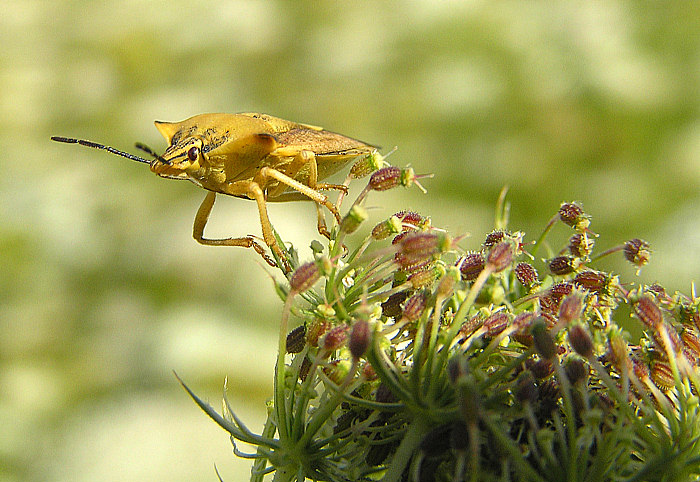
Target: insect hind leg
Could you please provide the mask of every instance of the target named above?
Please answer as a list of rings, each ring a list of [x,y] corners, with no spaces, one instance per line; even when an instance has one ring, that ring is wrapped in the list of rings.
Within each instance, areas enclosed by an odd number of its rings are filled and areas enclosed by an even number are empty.
[[[201,244],[211,246],[238,246],[248,248],[253,248],[271,267],[278,267],[277,263],[270,257],[262,246],[254,240],[252,236],[233,238],[210,239],[204,237],[204,229],[207,223],[215,201],[216,196],[215,192],[209,191],[201,204],[195,217],[193,228],[193,236],[195,240]],[[282,269],[287,270],[288,266]]]

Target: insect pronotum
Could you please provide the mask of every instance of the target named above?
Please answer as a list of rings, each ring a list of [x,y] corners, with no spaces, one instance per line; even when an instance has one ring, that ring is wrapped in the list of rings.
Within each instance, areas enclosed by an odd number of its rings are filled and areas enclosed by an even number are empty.
[[[156,127],[170,144],[161,156],[145,145],[137,143],[136,147],[154,158],[150,160],[101,144],[86,140],[54,136],[52,140],[100,149],[150,166],[151,171],[164,178],[188,180],[209,191],[200,206],[194,219],[193,236],[199,243],[207,245],[238,246],[252,248],[272,266],[277,265],[252,235],[217,239],[205,238],[204,231],[217,193],[253,200],[257,203],[264,242],[284,264],[281,268],[288,272],[287,259],[275,238],[267,211],[267,201],[289,201],[307,199],[315,202],[318,210],[318,231],[326,237],[330,237],[321,208],[325,206],[339,222],[338,208],[320,191],[329,190],[346,191],[345,185],[319,183],[341,169],[356,157],[372,154],[376,147],[357,140],[310,125],[296,123],[260,113],[222,114],[199,114],[180,122],[155,122]]]

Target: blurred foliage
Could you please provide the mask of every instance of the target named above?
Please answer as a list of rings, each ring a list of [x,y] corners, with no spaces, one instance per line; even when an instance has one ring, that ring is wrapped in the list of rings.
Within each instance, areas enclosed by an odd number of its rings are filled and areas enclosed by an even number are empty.
[[[697,208],[700,179],[700,5],[689,2],[558,2],[380,2],[334,3],[266,1],[204,2],[102,2],[19,0],[0,17],[0,220],[0,427],[0,480],[184,480],[213,478],[212,463],[218,462],[222,475],[246,473],[248,465],[232,466],[225,441],[214,447],[209,429],[173,382],[171,368],[216,395],[226,374],[232,396],[249,399],[253,408],[270,395],[269,375],[274,363],[274,337],[280,306],[264,287],[270,282],[256,256],[243,250],[206,248],[191,240],[191,221],[203,193],[190,184],[166,182],[137,165],[99,153],[49,143],[49,135],[81,136],[128,150],[135,140],[163,149],[152,120],[179,120],[203,112],[259,111],[318,125],[389,148],[400,146],[390,161],[436,175],[425,184],[430,193],[405,206],[404,192],[382,197],[385,206],[415,208],[452,232],[485,233],[491,228],[493,204],[502,185],[509,185],[513,221],[533,235],[562,200],[580,200],[604,236],[596,243],[602,249],[638,235],[651,243],[655,259],[641,277],[683,291],[700,270],[700,237]],[[308,204],[273,205],[270,216],[277,229],[303,249],[315,231],[315,210]],[[254,204],[228,198],[216,204],[211,234],[259,234]],[[479,241],[466,238],[462,247],[475,248]],[[604,269],[621,272],[630,268],[611,264]],[[375,204],[376,220],[388,214]]]

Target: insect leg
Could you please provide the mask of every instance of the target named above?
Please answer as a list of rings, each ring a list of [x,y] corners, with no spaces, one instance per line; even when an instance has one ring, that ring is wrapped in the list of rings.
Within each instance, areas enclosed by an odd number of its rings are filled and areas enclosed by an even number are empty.
[[[329,201],[327,196],[321,193],[315,189],[294,179],[278,170],[268,167],[262,167],[259,172],[259,176],[262,184],[266,184],[269,178],[276,180],[319,204],[325,206],[334,216],[339,223],[341,219],[336,206]],[[314,172],[315,162],[310,162],[312,172]]]
[[[194,239],[201,244],[212,246],[237,246],[249,248],[253,248],[270,266],[277,267],[275,261],[266,253],[264,248],[259,244],[250,236],[235,238],[212,239],[204,237],[204,229],[207,223],[215,201],[216,196],[215,192],[209,191],[200,206],[194,219],[193,232]]]

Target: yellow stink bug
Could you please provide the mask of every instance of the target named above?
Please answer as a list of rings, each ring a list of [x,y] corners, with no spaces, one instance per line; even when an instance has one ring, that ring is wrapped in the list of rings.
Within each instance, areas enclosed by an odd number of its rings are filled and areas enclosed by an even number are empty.
[[[70,143],[101,149],[129,159],[148,164],[153,172],[164,178],[188,180],[209,191],[196,214],[193,229],[193,236],[200,244],[252,247],[272,266],[277,266],[252,235],[219,239],[204,238],[204,229],[214,204],[216,193],[255,200],[258,208],[264,241],[274,254],[286,264],[286,259],[275,238],[268,216],[266,202],[308,199],[316,203],[319,215],[318,230],[322,234],[329,237],[320,205],[324,206],[340,221],[338,209],[321,190],[347,190],[344,185],[319,183],[324,179],[338,171],[356,157],[370,154],[376,150],[374,146],[318,127],[292,122],[264,114],[252,113],[235,114],[203,114],[175,123],[155,121],[155,126],[170,144],[161,156],[143,144],[135,145],[153,157],[152,161],[100,144],[85,140],[61,137],[51,137],[54,141]]]

